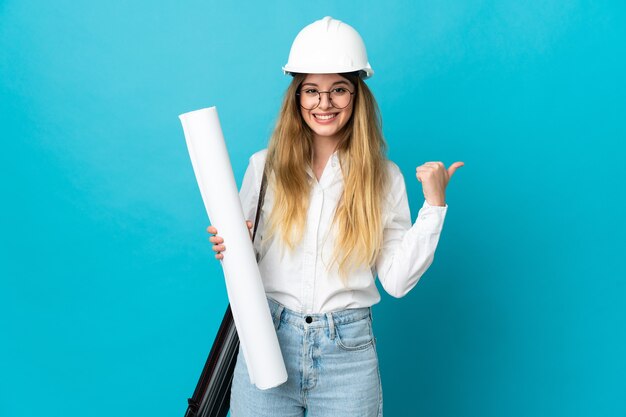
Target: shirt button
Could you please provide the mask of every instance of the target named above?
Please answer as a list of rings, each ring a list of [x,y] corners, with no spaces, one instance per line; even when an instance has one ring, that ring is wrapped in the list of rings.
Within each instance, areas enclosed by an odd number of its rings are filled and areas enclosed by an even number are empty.
[[[308,316],[305,318],[305,321],[310,324],[313,320],[312,321],[312,317]]]

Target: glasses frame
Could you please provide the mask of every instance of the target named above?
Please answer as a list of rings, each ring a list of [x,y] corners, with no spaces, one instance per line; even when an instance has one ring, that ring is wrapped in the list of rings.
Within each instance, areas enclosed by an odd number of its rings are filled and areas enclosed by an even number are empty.
[[[302,89],[299,89],[296,93],[297,98],[298,96],[299,106],[306,110],[311,110],[315,109],[319,106],[321,102],[321,98],[323,93],[327,93],[330,105],[335,108],[339,110],[346,108],[349,106],[352,100],[352,96],[357,92],[355,91],[350,91],[348,88],[342,87],[350,93],[350,98],[346,106],[342,107],[338,107],[333,103],[331,95],[332,90],[328,91],[317,91],[318,95],[318,103],[314,107],[310,108],[304,107],[301,102],[301,95]]]

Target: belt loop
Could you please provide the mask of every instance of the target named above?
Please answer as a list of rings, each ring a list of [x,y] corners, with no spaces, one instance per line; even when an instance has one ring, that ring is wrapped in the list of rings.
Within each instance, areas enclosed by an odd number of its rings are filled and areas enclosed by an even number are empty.
[[[284,306],[281,304],[279,302],[276,310],[274,314],[275,328],[277,330],[279,329],[280,325],[281,316],[284,309]]]
[[[333,317],[331,312],[327,312],[326,315],[329,327],[329,335],[331,340],[334,340],[335,336],[335,325]]]

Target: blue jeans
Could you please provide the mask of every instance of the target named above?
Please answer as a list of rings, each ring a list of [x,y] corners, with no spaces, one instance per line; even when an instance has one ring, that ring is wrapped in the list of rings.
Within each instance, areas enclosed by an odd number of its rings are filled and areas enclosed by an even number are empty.
[[[371,308],[348,309],[336,312],[306,315],[294,311],[273,300],[268,298],[270,308],[288,375],[287,381],[281,385],[267,390],[260,390],[250,383],[244,356],[240,347],[234,373],[230,399],[231,417],[341,417],[382,417],[382,391],[375,338],[373,334]]]

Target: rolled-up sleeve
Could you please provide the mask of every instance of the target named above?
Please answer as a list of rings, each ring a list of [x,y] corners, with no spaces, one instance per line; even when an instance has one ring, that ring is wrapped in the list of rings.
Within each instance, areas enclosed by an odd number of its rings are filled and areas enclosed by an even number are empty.
[[[383,246],[376,261],[376,271],[383,287],[387,293],[398,298],[405,296],[417,283],[424,273],[433,262],[435,251],[438,244],[448,206],[432,206],[425,201],[417,216],[416,222],[412,226],[405,182],[401,172],[394,164],[390,170],[390,194],[386,204],[387,212],[384,216],[385,222],[383,234]]]

